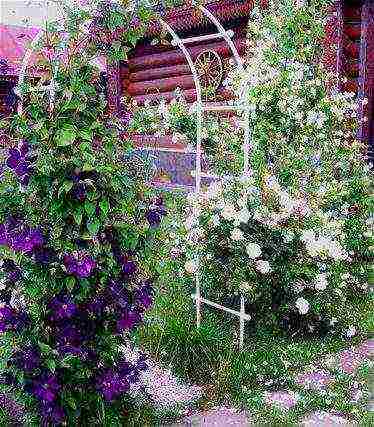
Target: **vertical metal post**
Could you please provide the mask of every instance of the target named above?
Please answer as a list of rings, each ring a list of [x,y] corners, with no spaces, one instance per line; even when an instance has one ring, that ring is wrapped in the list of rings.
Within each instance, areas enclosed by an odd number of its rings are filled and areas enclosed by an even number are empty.
[[[240,301],[240,332],[239,345],[239,349],[242,350],[243,349],[244,339],[244,328],[245,308],[245,300],[243,296],[241,294]]]

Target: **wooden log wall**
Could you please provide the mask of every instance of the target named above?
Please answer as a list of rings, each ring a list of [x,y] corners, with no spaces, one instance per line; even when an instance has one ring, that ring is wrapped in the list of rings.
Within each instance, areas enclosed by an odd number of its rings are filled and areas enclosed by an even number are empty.
[[[182,89],[185,97],[188,102],[192,102],[196,100],[196,93],[193,78],[185,57],[178,47],[171,46],[152,46],[148,43],[138,45],[129,58],[129,60],[121,65],[121,79],[122,95],[128,95],[134,99],[140,105],[144,104],[145,100],[156,102],[163,98],[169,101],[173,98],[175,89],[178,87]],[[225,41],[220,40],[218,41],[202,42],[189,45],[188,49],[194,61],[203,50],[212,50],[218,53],[222,61],[232,58],[232,53],[229,47]],[[240,55],[244,55],[246,46],[245,27],[235,29],[234,43]],[[226,98],[230,95],[221,87],[219,91],[222,98]]]

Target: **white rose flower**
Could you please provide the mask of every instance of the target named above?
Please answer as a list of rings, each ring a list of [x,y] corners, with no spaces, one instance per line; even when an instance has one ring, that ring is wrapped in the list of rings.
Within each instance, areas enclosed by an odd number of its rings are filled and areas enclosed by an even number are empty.
[[[231,233],[231,239],[235,241],[239,241],[244,240],[244,235],[242,231],[238,228],[234,228]]]
[[[251,215],[248,209],[243,209],[238,213],[237,218],[237,220],[241,223],[248,223],[249,220]]]
[[[256,268],[260,273],[265,274],[270,273],[272,270],[268,261],[261,260],[257,260],[255,264],[256,266]]]
[[[326,273],[321,273],[323,274],[319,274],[316,278],[315,285],[315,289],[318,290],[324,290],[327,288],[328,284],[327,276]]]
[[[192,274],[196,272],[197,270],[197,264],[196,262],[191,260],[192,261],[187,261],[184,266],[187,273]]]
[[[357,331],[355,326],[352,325],[351,324],[346,332],[346,336],[347,338],[351,338],[357,334]]]
[[[312,230],[304,230],[301,235],[300,240],[305,243],[310,242],[314,240],[315,240],[315,232]]]
[[[305,299],[301,297],[299,298],[298,298],[295,304],[300,314],[304,314],[308,313],[310,306],[309,302]]]
[[[254,243],[249,243],[246,247],[246,251],[250,259],[255,259],[261,256],[262,253],[261,248],[258,244]]]
[[[223,218],[227,220],[231,220],[235,219],[236,214],[236,210],[234,206],[232,205],[225,205],[223,209],[221,214]]]

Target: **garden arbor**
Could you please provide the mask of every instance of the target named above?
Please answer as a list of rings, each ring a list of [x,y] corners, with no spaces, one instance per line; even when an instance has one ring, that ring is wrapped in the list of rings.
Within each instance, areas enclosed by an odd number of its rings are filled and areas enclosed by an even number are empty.
[[[205,7],[197,3],[193,6],[210,21],[216,29],[215,33],[193,37],[181,38],[168,22],[159,17],[160,26],[171,35],[173,45],[178,47],[183,53],[190,68],[195,86],[197,100],[194,105],[192,113],[196,115],[196,147],[193,152],[195,156],[195,184],[194,195],[197,199],[202,191],[202,179],[219,180],[224,177],[209,173],[202,173],[202,161],[203,149],[202,145],[203,135],[203,122],[207,113],[218,112],[231,112],[242,116],[244,124],[243,151],[243,164],[242,177],[244,181],[249,175],[250,169],[249,165],[251,144],[249,122],[250,109],[247,101],[247,82],[243,79],[238,98],[235,102],[228,101],[223,105],[213,105],[204,101],[202,83],[203,74],[199,73],[196,61],[193,60],[188,47],[191,43],[210,40],[219,40],[224,41],[232,52],[238,71],[243,74],[245,73],[243,62],[232,39],[233,33],[225,29],[214,15]],[[198,328],[202,321],[202,306],[205,304],[233,315],[239,317],[239,347],[243,348],[244,334],[244,322],[251,319],[249,314],[245,313],[245,298],[240,296],[240,310],[237,311],[204,298],[201,284],[202,272],[199,252],[196,256],[197,269],[195,273],[196,290],[192,297],[196,307],[196,323]],[[17,112],[22,113],[23,105],[23,96],[22,89],[26,76],[26,72],[32,53],[45,33],[44,31],[40,31],[25,54],[23,60],[18,82],[17,94],[20,98]],[[58,69],[53,69],[49,85],[37,87],[31,90],[45,91],[49,92],[49,105],[52,110],[56,95],[55,73]],[[197,216],[199,208],[195,207],[194,215]]]

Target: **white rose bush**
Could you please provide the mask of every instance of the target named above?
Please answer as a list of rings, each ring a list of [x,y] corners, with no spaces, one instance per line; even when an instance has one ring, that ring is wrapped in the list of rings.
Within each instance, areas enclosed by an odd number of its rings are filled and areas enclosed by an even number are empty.
[[[231,89],[237,94],[244,78],[248,83],[247,102],[250,106],[251,148],[251,175],[245,178],[226,177],[220,182],[211,183],[199,197],[192,199],[189,223],[193,224],[186,233],[186,258],[195,260],[199,252],[204,297],[223,303],[228,295],[244,294],[255,329],[262,328],[274,334],[326,335],[333,334],[350,337],[359,332],[360,307],[367,305],[372,231],[369,201],[371,174],[367,160],[365,143],[357,139],[357,117],[360,106],[366,99],[358,99],[355,94],[335,91],[330,86],[331,77],[319,62],[320,42],[323,36],[324,10],[323,5],[329,3],[322,0],[296,9],[289,1],[270,2],[270,13],[262,15],[255,11],[249,26],[250,46],[245,73],[231,75]]]

